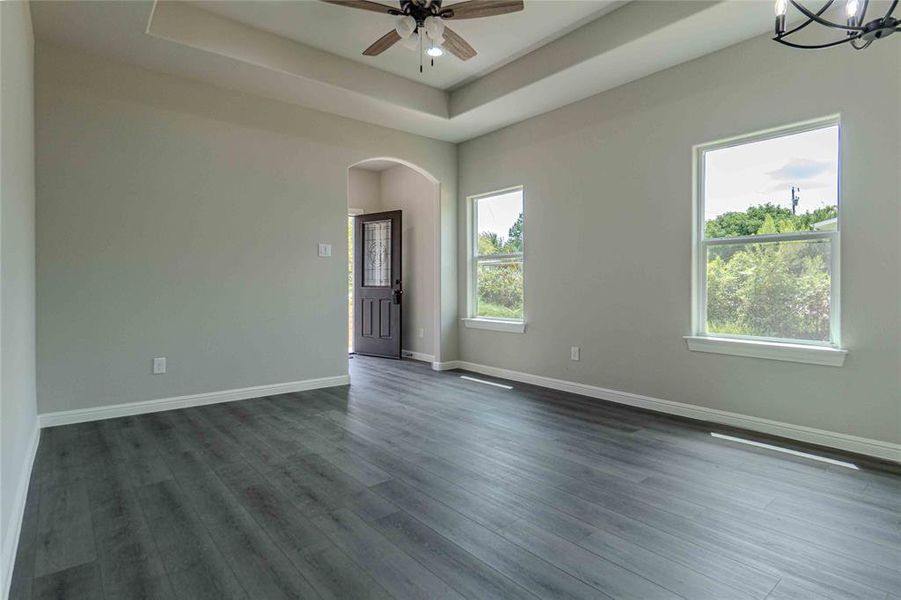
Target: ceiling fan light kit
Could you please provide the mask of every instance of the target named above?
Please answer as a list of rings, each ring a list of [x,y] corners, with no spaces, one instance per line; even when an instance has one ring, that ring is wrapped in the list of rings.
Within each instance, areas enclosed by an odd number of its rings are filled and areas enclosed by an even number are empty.
[[[821,49],[849,43],[855,50],[861,50],[870,46],[874,41],[882,39],[901,29],[901,21],[893,16],[900,0],[891,0],[887,12],[867,21],[867,12],[870,0],[845,0],[844,12],[845,22],[840,23],[823,16],[834,4],[836,0],[828,0],[816,11],[809,10],[804,4],[804,0],[775,0],[775,41],[790,47],[804,49]],[[821,43],[808,43],[792,41],[791,36],[813,24],[830,29],[844,31],[844,36],[837,39]],[[794,28],[786,30],[786,18],[790,6],[797,10],[806,19]]]
[[[320,0],[327,3],[400,17],[396,22],[394,28],[363,51],[364,56],[377,56],[400,41],[401,46],[412,50],[420,48],[420,72],[422,72],[423,35],[429,40],[425,52],[431,59],[434,66],[434,58],[442,56],[446,51],[463,61],[469,60],[477,55],[476,50],[458,34],[446,26],[445,21],[489,17],[521,11],[524,7],[523,0],[466,0],[443,7],[444,0],[399,0],[399,8],[367,0]]]
[[[404,39],[408,38],[416,31],[417,25],[415,19],[410,16],[404,16],[399,18],[395,27],[396,32]]]
[[[419,33],[413,33],[404,38],[401,42],[401,46],[408,50],[416,50],[419,46]]]

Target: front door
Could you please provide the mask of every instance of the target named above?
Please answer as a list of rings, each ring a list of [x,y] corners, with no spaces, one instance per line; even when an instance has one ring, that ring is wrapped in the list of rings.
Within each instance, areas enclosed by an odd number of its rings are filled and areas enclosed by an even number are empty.
[[[355,216],[354,228],[354,351],[359,354],[396,358],[401,358],[401,301],[402,297],[401,252],[402,210]]]

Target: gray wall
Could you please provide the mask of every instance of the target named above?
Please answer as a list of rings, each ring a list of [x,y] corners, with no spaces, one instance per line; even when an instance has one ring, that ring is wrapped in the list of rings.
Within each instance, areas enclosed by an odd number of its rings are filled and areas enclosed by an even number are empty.
[[[444,273],[445,279],[443,355],[453,359],[456,352],[456,150],[452,145],[240,93],[101,60],[73,50],[38,43],[36,76],[37,176],[38,402],[43,413],[338,375],[346,372],[346,218],[348,166],[376,156],[391,156],[416,163],[442,181],[441,216]],[[151,357],[168,357],[168,375],[151,375]],[[317,258],[317,242],[333,244],[332,258]]]
[[[463,360],[890,442],[901,442],[901,267],[901,205],[898,182],[901,159],[901,45],[880,43],[861,53],[843,49],[818,52],[794,51],[759,37],[459,146],[460,219],[464,219],[466,196],[520,184],[525,186],[525,257],[527,334],[521,335],[460,328],[460,353]],[[842,285],[843,343],[851,351],[843,368],[837,368],[690,352],[681,337],[690,333],[692,145],[836,113],[842,113],[843,190]],[[459,270],[459,306],[465,306],[465,268]],[[459,228],[460,260],[466,261],[466,227]],[[581,363],[568,359],[571,345],[582,346]]]
[[[381,196],[380,198],[381,172],[355,167],[348,170],[348,209],[361,210],[366,213],[377,212],[380,208]]]
[[[435,355],[435,235],[436,201],[440,186],[410,168],[402,165],[382,171],[380,181],[380,195],[382,210],[403,210],[403,236],[402,272],[404,280],[402,349],[429,355]]]
[[[37,429],[35,391],[35,220],[33,78],[33,39],[29,5],[21,2],[2,2],[0,6],[0,144],[0,272],[2,276],[0,287],[0,535],[0,586],[6,586],[8,574],[4,570],[11,565],[10,553],[15,549],[14,527],[18,517],[17,496],[24,492],[23,483],[27,482],[30,444]],[[6,592],[0,588],[0,597]]]

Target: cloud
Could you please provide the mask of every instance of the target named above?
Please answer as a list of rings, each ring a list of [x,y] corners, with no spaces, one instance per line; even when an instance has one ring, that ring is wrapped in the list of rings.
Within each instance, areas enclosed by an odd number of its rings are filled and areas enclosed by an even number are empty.
[[[818,177],[834,170],[834,163],[830,161],[822,161],[807,159],[792,159],[781,167],[768,173],[771,178],[779,182],[797,184],[805,183]]]
[[[803,190],[809,191],[816,190],[831,190],[835,189],[835,180],[821,179],[811,179],[806,181],[798,180],[786,180],[778,181],[765,188],[764,193],[777,192],[788,192],[792,184],[797,185]],[[803,183],[803,186],[797,184]]]

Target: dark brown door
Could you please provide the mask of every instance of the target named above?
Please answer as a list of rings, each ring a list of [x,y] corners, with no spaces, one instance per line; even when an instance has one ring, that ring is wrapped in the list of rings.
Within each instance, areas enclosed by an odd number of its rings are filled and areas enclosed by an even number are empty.
[[[402,302],[401,247],[402,215],[400,210],[356,216],[354,226],[354,351],[359,354],[396,358],[401,358],[401,310]]]

